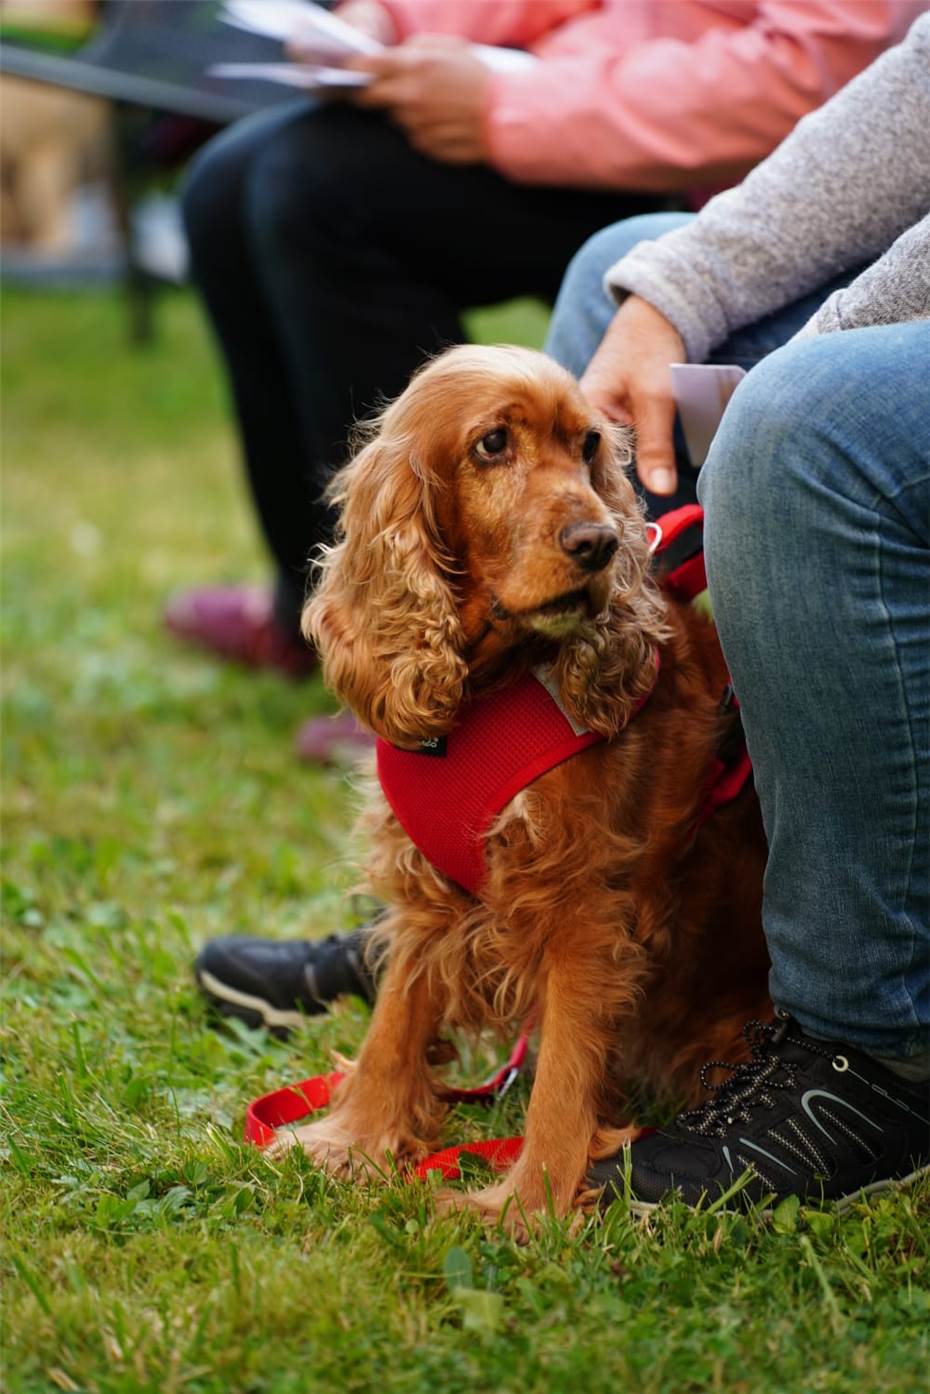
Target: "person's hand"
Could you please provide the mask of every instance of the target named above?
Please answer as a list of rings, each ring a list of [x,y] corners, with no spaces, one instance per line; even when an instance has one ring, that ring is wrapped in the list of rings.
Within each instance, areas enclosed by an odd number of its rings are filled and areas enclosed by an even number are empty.
[[[417,36],[383,54],[354,58],[345,66],[375,75],[372,83],[351,97],[358,106],[381,109],[404,130],[413,148],[430,157],[451,164],[474,164],[487,158],[483,114],[487,87],[493,76],[466,41],[446,36]]]
[[[633,294],[620,306],[580,382],[587,399],[613,421],[634,426],[636,437],[635,463],[638,477],[651,492],[662,495],[674,493],[677,482],[673,435],[676,408],[669,370],[670,363],[686,361],[684,341],[671,323],[648,302]]]
[[[376,0],[347,0],[334,11],[338,17],[384,45],[389,46],[395,43],[398,36],[394,20],[389,11]]]
[[[397,41],[397,33],[394,21],[388,10],[376,0],[348,0],[334,12],[341,19],[379,43],[389,46]],[[325,37],[320,35],[319,31],[311,26],[308,31],[311,37],[304,42],[299,31],[285,46],[288,57],[295,62],[319,63],[328,53]],[[330,61],[342,63],[345,50],[334,44]]]

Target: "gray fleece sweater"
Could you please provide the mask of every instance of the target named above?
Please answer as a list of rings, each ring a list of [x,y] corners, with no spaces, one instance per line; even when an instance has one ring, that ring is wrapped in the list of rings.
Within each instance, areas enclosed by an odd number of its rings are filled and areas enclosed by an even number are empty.
[[[689,361],[701,362],[734,331],[779,309],[848,270],[870,263],[848,286],[827,298],[802,335],[930,318],[930,13],[916,20],[903,43],[887,52],[822,108],[802,119],[790,136],[738,186],[711,200],[692,223],[636,248],[607,271],[604,287],[618,302],[632,292],[649,301],[673,323],[684,339]]]

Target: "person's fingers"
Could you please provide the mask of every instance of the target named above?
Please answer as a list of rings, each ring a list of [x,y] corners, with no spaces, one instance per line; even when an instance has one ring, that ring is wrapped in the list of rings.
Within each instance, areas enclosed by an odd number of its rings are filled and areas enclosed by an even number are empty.
[[[442,143],[436,141],[431,131],[427,128],[416,128],[404,125],[403,129],[412,148],[421,154],[440,161],[445,159]]]
[[[637,474],[642,482],[651,492],[662,495],[673,494],[677,484],[677,474],[673,438],[675,415],[675,403],[670,394],[639,396],[633,403],[632,420],[635,430],[635,461]]]
[[[631,424],[632,418],[621,397],[611,388],[595,380],[581,378],[580,388],[593,408],[611,420],[622,424]]]
[[[372,109],[380,109],[388,107],[392,104],[391,99],[385,92],[384,88],[378,85],[372,85],[366,88],[352,89],[346,89],[350,94],[350,100],[357,106]]]
[[[428,143],[437,129],[435,118],[428,112],[424,112],[419,101],[415,98],[394,103],[389,107],[389,117],[400,126],[411,141],[415,139]]]
[[[472,47],[468,41],[456,35],[427,32],[413,35],[406,39],[398,47],[397,51],[401,52],[415,49],[457,51]]]
[[[339,65],[349,70],[371,73],[375,77],[386,77],[408,71],[413,63],[421,61],[420,56],[407,53],[403,47],[392,47],[381,52],[372,54],[352,54]]]
[[[406,124],[405,130],[411,145],[420,153],[450,164],[470,164],[478,161],[480,156],[476,150],[474,138],[457,127],[439,127],[427,122],[422,124]]]
[[[382,79],[398,71],[397,64],[393,60],[394,49],[382,55],[354,55],[346,59],[340,66],[349,71],[366,73],[377,79]]]
[[[372,82],[369,86],[355,90],[354,99],[359,106],[381,109],[403,108],[414,95],[412,85],[406,77],[393,76]]]
[[[636,468],[639,478],[654,494],[672,494],[677,486],[677,474],[674,447],[675,405],[668,368],[669,363],[681,361],[685,351],[680,335],[670,321],[646,301],[632,295],[619,307],[581,379],[580,386],[592,404],[615,422],[634,425],[636,440]]]
[[[387,78],[404,75],[421,74],[429,72],[444,55],[425,47],[418,47],[410,43],[389,49],[380,54],[366,55],[355,55],[345,61],[341,66],[354,71],[367,72],[378,78]]]
[[[339,18],[376,41],[386,45],[393,45],[397,38],[396,26],[389,10],[377,0],[346,0],[339,7]]]
[[[581,390],[594,408],[613,421],[627,425],[632,423],[632,416],[622,371],[613,369],[609,361],[605,363],[597,353],[580,379]]]
[[[381,109],[383,104],[373,99],[370,93],[367,89],[346,89],[345,98],[353,105],[371,110]]]

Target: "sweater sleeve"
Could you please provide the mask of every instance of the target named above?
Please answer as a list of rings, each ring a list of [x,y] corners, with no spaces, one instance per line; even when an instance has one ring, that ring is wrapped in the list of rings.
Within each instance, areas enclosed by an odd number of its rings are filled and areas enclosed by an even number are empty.
[[[914,23],[905,42],[885,54],[822,109],[803,120],[789,138],[737,187],[715,197],[690,224],[636,248],[606,273],[605,286],[618,300],[633,292],[657,307],[682,334],[690,361],[699,361],[737,329],[779,309],[845,271],[881,257],[899,237],[926,216],[930,203],[930,163],[927,133],[930,128],[930,14]],[[857,292],[850,286],[827,311],[824,326],[857,304],[873,303],[881,280],[886,285],[894,273],[891,261]]]
[[[671,35],[645,39],[631,45],[601,41],[564,56],[546,55],[534,70],[497,76],[490,90],[485,121],[492,163],[509,178],[530,183],[665,192],[694,185],[732,183],[773,150],[803,115],[817,107],[865,67],[900,33],[916,6],[891,0],[759,0],[752,22],[737,27],[715,26],[695,39]]]
[[[798,337],[870,326],[904,323],[919,319],[930,319],[930,213],[899,237],[884,255],[863,271],[849,286],[837,291],[827,299]]]

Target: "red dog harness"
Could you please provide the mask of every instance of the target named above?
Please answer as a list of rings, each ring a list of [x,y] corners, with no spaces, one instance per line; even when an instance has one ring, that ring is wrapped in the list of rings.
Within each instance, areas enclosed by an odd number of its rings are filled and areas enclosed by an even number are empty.
[[[377,769],[384,795],[408,836],[439,872],[476,896],[485,875],[485,837],[495,818],[518,793],[558,765],[606,739],[573,724],[543,674],[531,673],[505,689],[471,701],[462,709],[457,727],[446,737],[422,742],[419,750],[403,750],[380,738],[377,743]],[[706,588],[703,552],[703,510],[694,504],[666,514],[654,528],[653,552],[662,587],[681,598],[690,600]],[[744,744],[734,760],[716,759],[694,831],[715,809],[737,797],[752,773]],[[631,720],[648,701],[648,695],[633,709]],[[735,702],[729,688],[724,700],[728,706]]]
[[[401,751],[383,741],[378,741],[378,768],[384,792],[403,827],[439,870],[474,893],[484,876],[484,839],[491,822],[515,794],[553,767],[604,738],[575,728],[543,680],[529,674],[520,684],[469,704],[457,729],[442,742],[424,743],[423,753]],[[665,590],[689,601],[706,588],[702,541],[704,512],[695,505],[670,512],[651,528],[657,573]],[[341,1073],[311,1078],[253,1101],[247,1110],[245,1138],[263,1148],[275,1138],[275,1130],[328,1105]],[[693,833],[716,809],[735,799],[751,777],[751,765],[737,724],[735,741],[728,740],[715,756]],[[461,1154],[475,1154],[503,1171],[518,1158],[524,1139],[515,1137],[449,1147],[421,1161],[410,1175],[423,1179],[436,1168],[446,1180],[458,1178]],[[505,1065],[491,1079],[474,1089],[449,1089],[444,1096],[450,1102],[492,1102],[505,1092],[519,1072],[527,1051],[527,1037],[522,1035]],[[720,707],[723,712],[737,705],[729,684]],[[633,715],[649,700],[642,699]]]
[[[547,771],[603,740],[604,736],[575,728],[542,678],[531,672],[514,684],[467,704],[454,731],[438,742],[424,742],[421,751],[402,750],[381,739],[377,745],[377,769],[383,792],[408,836],[441,873],[475,895],[485,875],[484,839],[492,821],[515,796]]]

